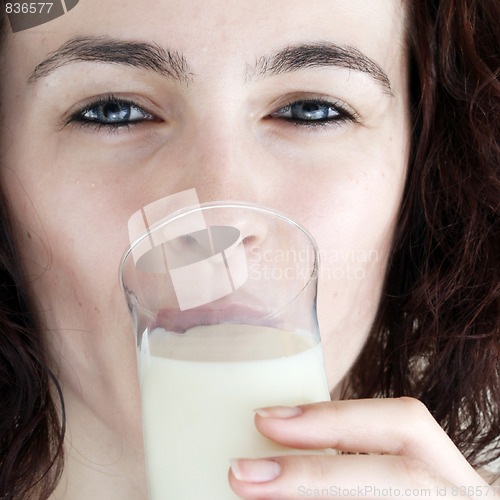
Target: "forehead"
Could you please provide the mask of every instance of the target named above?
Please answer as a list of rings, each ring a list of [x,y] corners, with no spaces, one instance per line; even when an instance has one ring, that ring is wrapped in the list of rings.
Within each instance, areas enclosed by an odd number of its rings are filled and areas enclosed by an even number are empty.
[[[107,36],[119,39],[132,39],[152,42],[182,54],[188,62],[194,74],[236,68],[241,72],[258,63],[260,57],[289,45],[330,41],[355,47],[389,71],[403,53],[404,27],[404,10],[401,0],[317,0],[310,2],[299,0],[230,0],[191,0],[183,2],[176,0],[105,0],[80,0],[79,4],[67,14],[47,24],[14,34],[11,38],[6,55],[26,77],[47,55],[75,36]]]

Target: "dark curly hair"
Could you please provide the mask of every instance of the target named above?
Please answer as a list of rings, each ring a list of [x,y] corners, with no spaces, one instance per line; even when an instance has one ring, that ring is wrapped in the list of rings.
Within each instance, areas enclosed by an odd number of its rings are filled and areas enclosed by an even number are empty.
[[[411,77],[414,124],[412,154],[404,199],[387,274],[385,290],[371,336],[352,371],[351,390],[359,397],[412,395],[422,401],[468,459],[476,465],[483,465],[500,454],[500,275],[500,2],[496,0],[427,0],[414,2],[410,10],[408,35],[411,52]]]
[[[53,491],[63,469],[63,441],[65,428],[64,409],[60,388],[48,366],[48,358],[42,339],[41,328],[30,304],[16,251],[14,247],[8,205],[0,189],[0,500],[47,499]],[[0,16],[0,45],[6,35],[6,19],[2,12]]]
[[[41,330],[24,294],[22,279],[14,250],[11,243],[8,216],[4,208],[0,208],[0,406],[0,499],[47,498],[52,490],[62,469],[62,445],[64,433],[64,420],[59,417],[62,407],[58,408],[52,397],[53,393],[58,394],[62,405],[62,399],[58,385],[47,366],[46,352],[39,334]]]
[[[472,464],[481,465],[500,454],[496,441],[500,433],[500,394],[499,371],[500,347],[500,280],[498,263],[500,252],[500,4],[497,0],[421,0],[409,2],[408,41],[411,52],[411,85],[414,122],[412,154],[404,199],[396,232],[384,292],[372,333],[350,374],[350,391],[358,397],[399,396],[408,395],[421,399]],[[49,369],[40,327],[27,297],[14,246],[7,205],[0,192],[0,499],[47,499],[55,488],[63,466],[64,408],[58,385]],[[5,31],[5,19],[0,16],[0,33]]]

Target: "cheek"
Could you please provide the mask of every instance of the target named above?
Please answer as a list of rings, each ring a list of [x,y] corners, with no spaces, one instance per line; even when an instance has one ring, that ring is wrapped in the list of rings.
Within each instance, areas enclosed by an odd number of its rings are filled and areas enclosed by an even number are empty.
[[[333,251],[323,257],[318,290],[318,317],[325,355],[326,368],[330,387],[335,387],[348,371],[365,343],[378,308],[385,272],[390,244],[390,238],[373,241],[370,246],[349,249],[340,245],[337,252]]]
[[[96,332],[103,329],[108,330],[116,320],[117,312],[128,314],[119,286],[118,271],[121,257],[128,243],[127,226],[127,211],[117,193],[104,192],[103,187],[90,181],[84,184],[68,181],[58,181],[58,176],[52,176],[49,183],[37,178],[35,182],[18,167],[15,174],[4,173],[4,182],[15,217],[16,238],[28,283],[37,308],[43,315],[42,320],[48,328],[58,330],[69,329]],[[72,165],[64,164],[68,169]]]
[[[339,160],[343,170],[329,176],[325,173],[321,183],[316,181],[315,197],[308,197],[308,202],[297,200],[301,204],[312,208],[302,215],[301,222],[310,229],[320,248],[320,274],[318,294],[318,315],[325,354],[326,365],[330,388],[335,387],[348,371],[367,338],[378,307],[395,225],[400,206],[405,176],[405,156],[381,153],[373,154],[365,154]]]

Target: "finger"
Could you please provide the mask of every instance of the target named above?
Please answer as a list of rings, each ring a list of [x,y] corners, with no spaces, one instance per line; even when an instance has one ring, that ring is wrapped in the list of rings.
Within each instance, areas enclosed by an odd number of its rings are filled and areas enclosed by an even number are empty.
[[[269,460],[261,459],[248,460],[242,459],[233,462],[229,476],[230,484],[236,494],[246,499],[290,499],[310,497],[385,498],[404,498],[423,497],[430,499],[438,497],[442,500],[456,496],[457,488],[437,475],[429,468],[420,462],[403,457],[374,455],[345,455],[343,456],[297,456],[281,457]]]
[[[464,484],[472,486],[485,483],[472,468],[422,403],[412,398],[399,398],[326,402],[302,406],[297,409],[285,407],[276,407],[257,410],[255,421],[257,427],[262,434],[279,443],[290,447],[310,449],[332,448],[351,452],[389,454],[422,461],[430,468],[438,470],[449,481],[454,484]]]

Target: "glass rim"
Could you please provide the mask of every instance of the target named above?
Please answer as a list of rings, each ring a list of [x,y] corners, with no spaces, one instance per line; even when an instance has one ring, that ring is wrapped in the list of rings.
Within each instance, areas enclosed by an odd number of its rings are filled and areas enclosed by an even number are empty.
[[[121,259],[119,270],[119,279],[122,290],[124,290],[123,273],[125,264],[135,248],[145,240],[150,237],[151,233],[172,222],[195,212],[209,210],[224,208],[243,208],[270,214],[286,222],[300,230],[306,237],[310,243],[314,253],[314,260],[312,278],[319,268],[319,248],[315,239],[308,230],[284,213],[257,203],[242,201],[225,200],[223,201],[213,201],[201,203],[181,208],[169,214],[149,227],[145,233],[134,240],[128,247]]]

